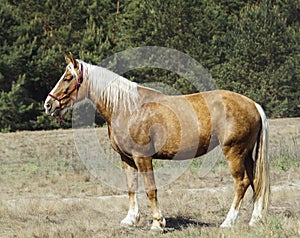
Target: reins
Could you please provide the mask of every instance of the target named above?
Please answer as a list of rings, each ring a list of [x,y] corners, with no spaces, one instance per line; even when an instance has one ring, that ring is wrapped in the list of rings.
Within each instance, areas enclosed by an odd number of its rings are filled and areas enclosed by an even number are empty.
[[[49,96],[57,101],[58,101],[59,105],[59,115],[61,111],[61,106],[60,101],[66,98],[69,98],[74,91],[76,90],[76,100],[78,96],[78,92],[81,85],[83,81],[83,67],[81,63],[80,65],[80,73],[78,77],[76,77],[76,84],[74,88],[69,92],[61,97],[60,98],[53,95],[49,93],[48,96]],[[61,124],[63,119],[67,112],[64,113],[64,114],[59,117],[58,124]]]

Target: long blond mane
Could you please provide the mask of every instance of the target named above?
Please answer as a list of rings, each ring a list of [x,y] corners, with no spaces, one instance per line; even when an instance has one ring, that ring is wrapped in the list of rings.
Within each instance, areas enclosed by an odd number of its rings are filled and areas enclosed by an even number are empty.
[[[99,95],[99,99],[104,103],[105,107],[113,111],[117,111],[121,108],[126,111],[133,112],[136,107],[138,96],[137,84],[113,72],[99,66],[91,65],[84,62],[84,67],[86,67],[88,74],[88,80],[90,84],[91,88],[95,94]]]

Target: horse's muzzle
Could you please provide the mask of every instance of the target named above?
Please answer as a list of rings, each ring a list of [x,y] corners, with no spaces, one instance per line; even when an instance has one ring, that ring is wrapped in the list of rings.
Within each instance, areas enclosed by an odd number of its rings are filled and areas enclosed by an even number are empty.
[[[56,116],[57,113],[54,113],[60,110],[60,105],[59,101],[51,99],[51,97],[47,97],[47,98],[44,104],[45,112],[47,115]]]

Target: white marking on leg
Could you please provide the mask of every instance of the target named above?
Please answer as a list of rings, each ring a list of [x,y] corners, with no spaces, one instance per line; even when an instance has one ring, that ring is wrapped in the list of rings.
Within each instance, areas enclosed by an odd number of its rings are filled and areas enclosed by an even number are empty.
[[[130,207],[128,211],[127,215],[121,222],[121,226],[130,227],[135,225],[139,222],[140,218],[140,214],[139,211],[137,197],[135,193],[134,198],[134,203],[133,207]]]
[[[238,214],[238,210],[233,207],[235,206],[231,206],[231,207],[228,213],[226,218],[222,224],[221,225],[222,228],[229,227],[231,227],[234,223],[237,218]]]
[[[262,218],[263,202],[262,197],[260,197],[254,204],[254,206],[252,215],[251,219],[249,223],[250,226],[255,226]]]

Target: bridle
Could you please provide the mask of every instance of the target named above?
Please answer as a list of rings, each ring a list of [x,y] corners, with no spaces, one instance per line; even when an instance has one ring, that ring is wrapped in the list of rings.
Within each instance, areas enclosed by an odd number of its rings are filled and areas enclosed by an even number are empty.
[[[70,97],[70,96],[76,89],[76,100],[77,98],[79,89],[83,81],[83,68],[81,63],[80,66],[80,73],[78,77],[76,77],[76,84],[73,90],[72,90],[68,93],[59,98],[49,93],[48,96],[49,96],[54,99],[58,101],[59,102],[64,99]]]
[[[74,91],[76,91],[76,100],[78,96],[78,92],[81,85],[83,81],[83,67],[81,63],[80,64],[80,71],[79,76],[75,75],[76,77],[76,84],[74,88],[69,92],[61,97],[57,97],[52,94],[49,93],[48,96],[49,96],[57,101],[58,101],[59,105],[59,117],[58,124],[61,124],[63,119],[67,112],[67,111],[62,115],[60,115],[61,110],[62,112],[60,101],[62,101],[64,99],[69,98]]]

